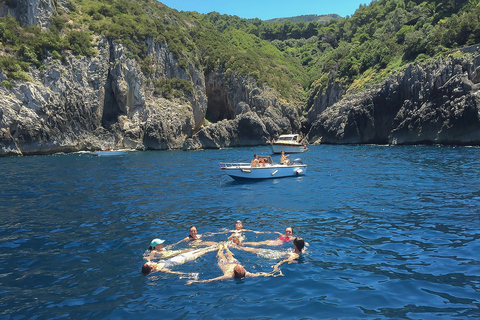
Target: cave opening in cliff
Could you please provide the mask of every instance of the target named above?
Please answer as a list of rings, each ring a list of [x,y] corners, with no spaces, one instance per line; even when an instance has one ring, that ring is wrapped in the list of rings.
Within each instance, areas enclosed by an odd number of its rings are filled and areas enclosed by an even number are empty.
[[[107,128],[114,124],[118,122],[118,116],[122,114],[120,107],[117,102],[115,95],[112,88],[112,84],[111,80],[106,82],[105,89],[105,94],[103,107],[102,122],[102,127]],[[110,74],[109,77],[110,79]]]
[[[217,89],[211,90],[207,86],[207,94],[208,100],[207,105],[207,109],[205,117],[209,122],[215,123],[225,119],[230,120],[234,118],[234,112],[229,105],[228,100],[226,96],[226,93],[221,90]]]

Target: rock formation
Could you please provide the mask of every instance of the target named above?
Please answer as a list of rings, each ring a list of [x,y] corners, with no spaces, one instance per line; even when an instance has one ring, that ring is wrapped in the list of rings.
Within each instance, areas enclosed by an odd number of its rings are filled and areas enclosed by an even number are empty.
[[[401,71],[388,77],[381,85],[371,87],[360,93],[346,96],[340,101],[326,108],[317,116],[308,135],[308,140],[313,143],[328,143],[337,144],[356,143],[393,144],[431,144],[480,145],[480,56],[476,54],[466,58],[443,58],[420,64],[411,64]]]

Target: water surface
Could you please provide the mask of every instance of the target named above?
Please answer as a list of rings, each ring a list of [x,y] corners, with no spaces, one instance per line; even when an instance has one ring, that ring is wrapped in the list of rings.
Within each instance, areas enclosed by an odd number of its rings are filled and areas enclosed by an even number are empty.
[[[184,319],[279,319],[453,319],[480,318],[480,149],[424,146],[395,147],[377,146],[311,146],[310,151],[300,156],[309,166],[307,176],[251,182],[237,182],[222,174],[216,163],[223,161],[250,161],[253,153],[268,154],[267,147],[182,152],[134,152],[119,157],[98,157],[87,154],[0,158],[0,319]],[[140,274],[143,254],[153,238],[159,237],[173,243],[188,235],[189,225],[196,225],[200,233],[228,230],[240,218],[246,228],[262,231],[282,231],[289,225],[311,245],[297,263],[282,265],[284,277],[254,278],[188,285],[184,279],[161,273],[145,277]],[[195,261],[178,267],[177,271],[198,272],[201,280],[221,275],[213,251]],[[232,249],[238,259],[252,272],[269,271],[275,262]],[[265,240],[276,236],[247,234],[248,240]],[[224,241],[227,235],[217,235],[213,240]]]

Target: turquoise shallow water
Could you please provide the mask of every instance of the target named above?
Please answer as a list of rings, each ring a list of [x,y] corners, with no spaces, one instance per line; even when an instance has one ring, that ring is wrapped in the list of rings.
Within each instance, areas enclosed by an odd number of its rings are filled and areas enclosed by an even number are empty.
[[[480,149],[424,146],[395,147],[377,146],[311,146],[311,151],[300,156],[309,166],[307,176],[252,182],[237,182],[222,174],[216,163],[223,161],[249,161],[253,153],[268,154],[267,147],[199,151],[193,152],[134,152],[118,157],[98,157],[88,154],[77,154],[15,158],[0,158],[0,319],[274,319],[457,319],[480,319]],[[223,231],[230,228],[240,218],[246,228],[262,231],[283,231],[286,226],[293,226],[295,234],[304,237],[310,245],[301,259],[295,263],[282,266],[284,277],[221,281],[205,284],[184,285],[187,280],[161,273],[145,277],[140,274],[143,254],[152,238],[159,237],[173,243],[188,235],[188,226],[196,224],[200,233]],[[195,261],[178,267],[177,271],[198,272],[201,280],[221,275],[213,251]],[[232,249],[238,259],[252,272],[269,271],[275,261]],[[275,236],[247,234],[248,240],[265,240]],[[214,240],[222,241],[227,237],[219,234]]]

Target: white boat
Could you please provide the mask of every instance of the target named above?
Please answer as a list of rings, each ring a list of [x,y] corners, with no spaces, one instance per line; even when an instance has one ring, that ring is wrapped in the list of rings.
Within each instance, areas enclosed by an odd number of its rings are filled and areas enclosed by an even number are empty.
[[[300,153],[308,151],[306,144],[302,143],[300,138],[298,134],[288,134],[286,135],[280,135],[277,140],[272,140],[270,143],[271,148],[273,153],[277,154],[281,153],[282,149],[285,153]]]
[[[103,150],[99,151],[95,151],[94,154],[98,156],[118,156],[127,154],[128,151],[126,150]]]
[[[307,165],[302,163],[302,159],[296,159],[292,161],[292,164],[288,165],[273,163],[271,156],[259,156],[260,166],[253,166],[249,163],[227,163],[223,162],[219,164],[220,170],[235,180],[254,179],[260,179],[279,178],[305,175],[307,170]]]

